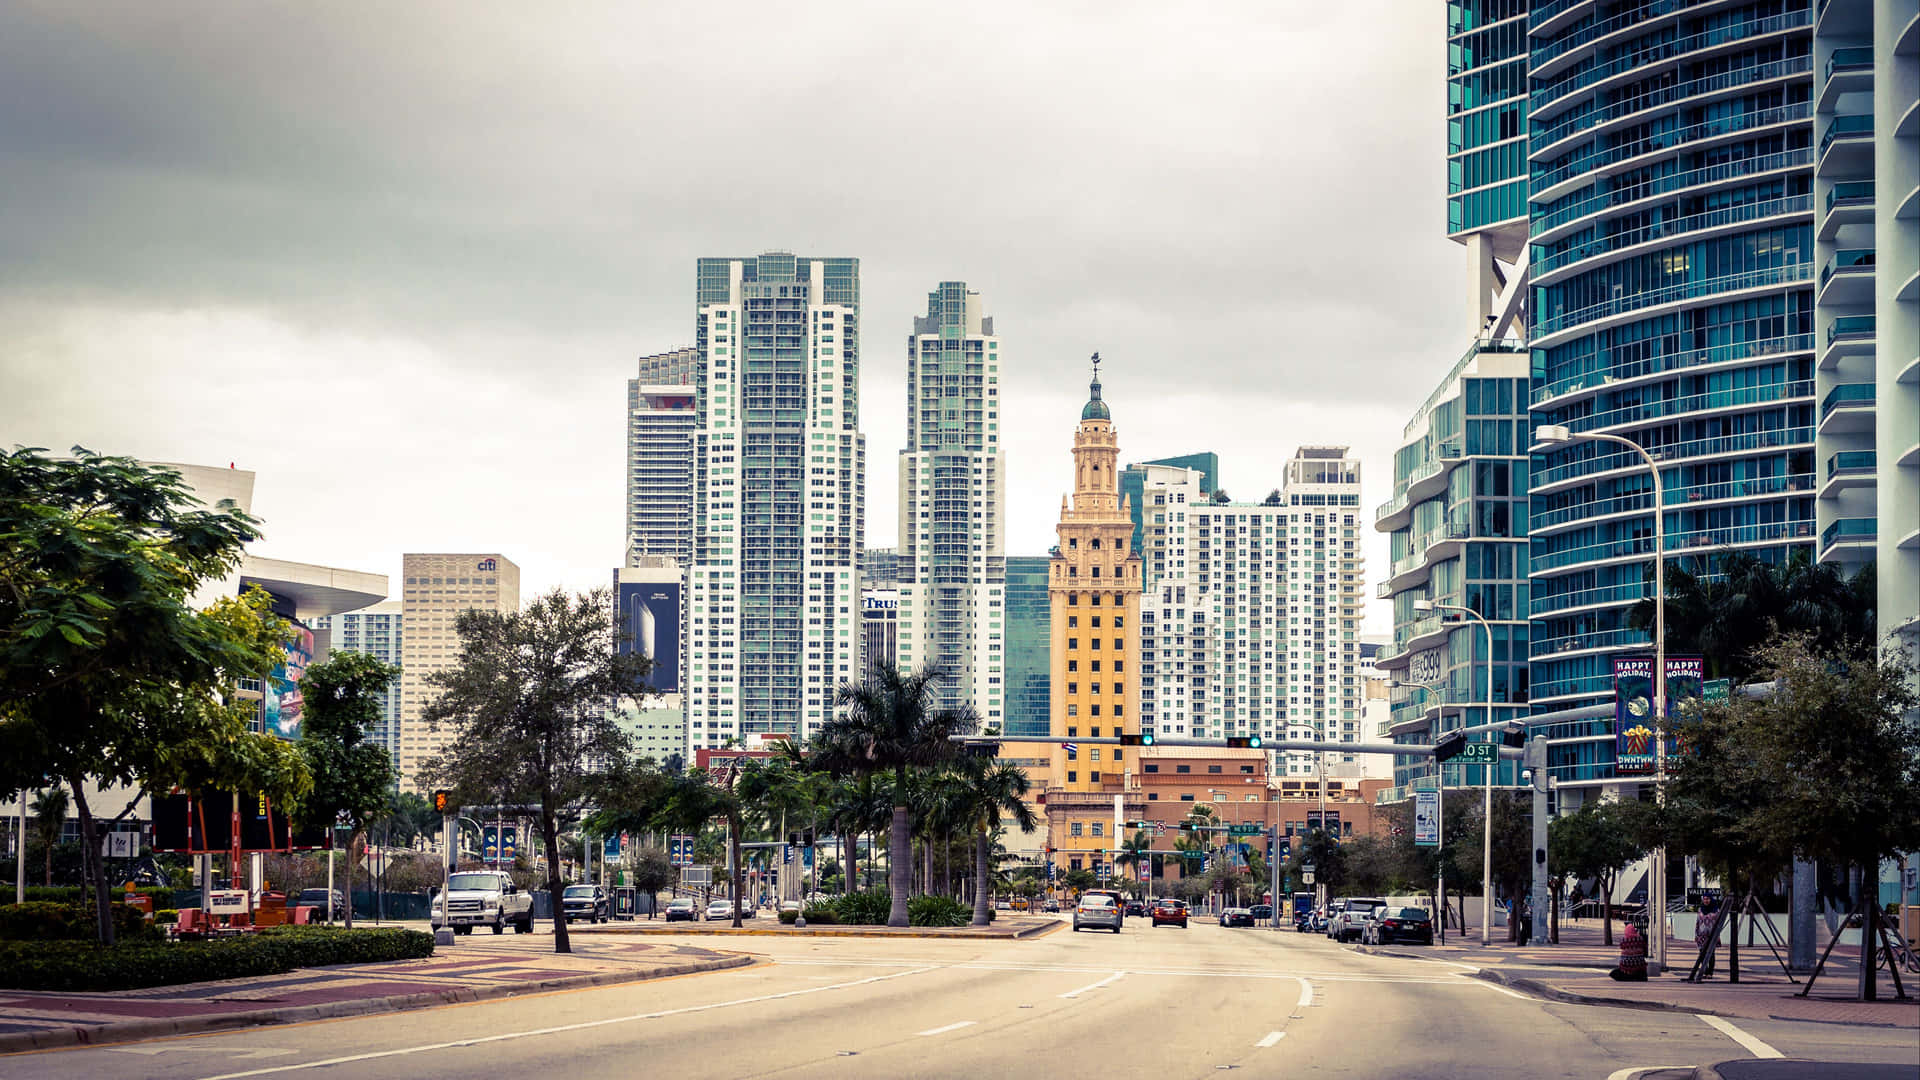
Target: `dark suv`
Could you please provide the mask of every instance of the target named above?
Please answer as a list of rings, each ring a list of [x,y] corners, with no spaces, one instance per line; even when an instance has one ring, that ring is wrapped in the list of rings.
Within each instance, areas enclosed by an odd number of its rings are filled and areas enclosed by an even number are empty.
[[[562,896],[563,909],[567,920],[598,923],[609,919],[609,903],[607,891],[602,886],[587,884],[566,886]]]

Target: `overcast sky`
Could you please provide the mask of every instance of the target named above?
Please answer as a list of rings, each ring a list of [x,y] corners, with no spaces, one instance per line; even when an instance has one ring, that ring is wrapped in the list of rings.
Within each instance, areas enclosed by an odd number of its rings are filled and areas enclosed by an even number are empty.
[[[622,555],[624,393],[635,357],[692,341],[695,258],[779,250],[861,259],[869,547],[894,541],[896,456],[904,441],[904,342],[930,288],[956,278],[983,292],[1002,340],[1011,553],[1041,553],[1050,545],[1091,352],[1098,350],[1125,460],[1213,449],[1236,498],[1263,497],[1300,443],[1351,443],[1364,460],[1369,583],[1385,574],[1385,544],[1370,528],[1403,423],[1467,343],[1467,253],[1444,238],[1444,31],[1442,6],[1409,0],[1283,3],[666,4],[10,3],[0,15],[0,441],[252,468],[268,533],[258,554],[399,575],[402,551],[501,551],[522,566],[524,590],[602,585]]]

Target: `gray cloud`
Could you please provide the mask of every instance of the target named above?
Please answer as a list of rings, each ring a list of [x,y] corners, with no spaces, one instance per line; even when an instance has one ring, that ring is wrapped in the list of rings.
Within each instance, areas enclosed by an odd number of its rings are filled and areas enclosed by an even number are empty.
[[[1439,10],[1402,0],[1358,0],[1344,5],[976,4],[957,10],[894,4],[544,6],[255,4],[10,5],[0,12],[0,251],[0,432],[16,440],[223,461],[245,448],[266,492],[298,482],[270,541],[281,555],[396,569],[400,549],[499,547],[520,558],[530,583],[596,583],[618,557],[619,411],[631,357],[690,339],[693,259],[776,248],[862,258],[865,319],[863,417],[871,457],[869,539],[893,535],[893,456],[903,437],[902,339],[936,281],[961,278],[986,293],[1015,367],[1008,378],[1014,545],[1043,549],[1067,474],[1064,452],[1091,350],[1114,362],[1108,384],[1129,457],[1218,449],[1230,488],[1264,494],[1298,442],[1350,442],[1366,454],[1370,502],[1383,499],[1398,426],[1461,347],[1464,253],[1443,238],[1443,51]]]

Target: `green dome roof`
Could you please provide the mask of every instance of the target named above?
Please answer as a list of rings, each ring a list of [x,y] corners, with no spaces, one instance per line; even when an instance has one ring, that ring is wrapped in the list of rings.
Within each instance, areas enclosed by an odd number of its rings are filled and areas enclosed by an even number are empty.
[[[1083,421],[1096,419],[1103,420],[1111,420],[1108,404],[1101,399],[1101,385],[1096,375],[1090,385],[1090,397],[1083,409],[1081,417]]]

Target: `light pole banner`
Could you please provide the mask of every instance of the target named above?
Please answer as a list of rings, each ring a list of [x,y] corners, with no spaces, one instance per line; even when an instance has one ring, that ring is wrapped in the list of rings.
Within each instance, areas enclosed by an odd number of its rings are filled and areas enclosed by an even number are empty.
[[[1613,661],[1615,696],[1616,774],[1652,773],[1655,763],[1653,699],[1653,660],[1646,657],[1616,657]]]
[[[1437,847],[1440,842],[1440,794],[1437,790],[1429,791],[1422,790],[1413,792],[1414,822],[1414,842],[1416,846]]]

